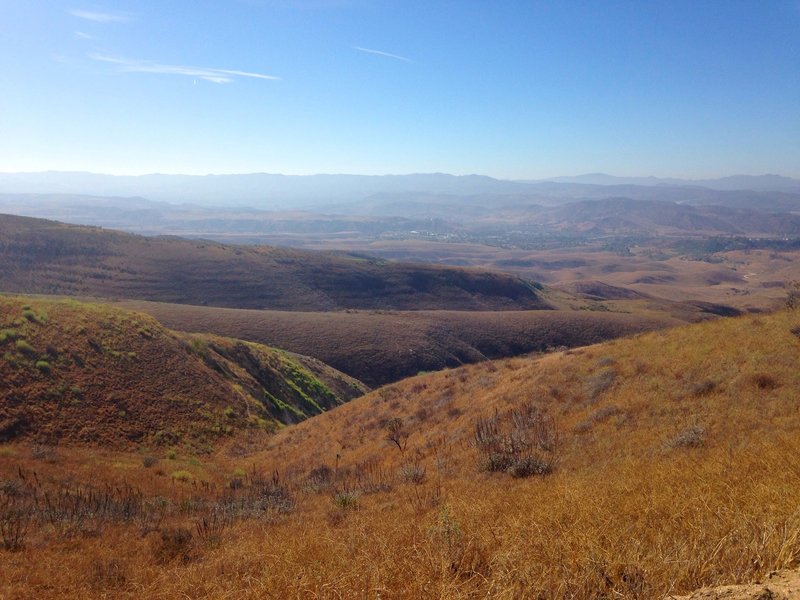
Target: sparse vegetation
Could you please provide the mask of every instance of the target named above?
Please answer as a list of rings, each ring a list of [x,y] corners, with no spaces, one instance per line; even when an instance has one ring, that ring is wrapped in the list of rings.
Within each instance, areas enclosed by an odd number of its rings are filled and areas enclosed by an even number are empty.
[[[398,417],[392,417],[385,422],[384,427],[386,431],[386,440],[396,446],[401,452],[401,453],[405,451],[410,433],[406,428],[405,424],[402,418]]]
[[[543,413],[536,405],[527,402],[512,408],[502,415],[498,413],[489,418],[477,419],[474,430],[474,444],[480,455],[479,468],[491,472],[505,471],[515,477],[524,477],[532,475],[545,475],[552,472],[557,459],[558,433],[554,419]]]
[[[750,580],[796,563],[800,498],[800,419],[795,406],[800,383],[796,362],[796,313],[787,311],[710,322],[571,351],[466,366],[395,384],[266,436],[245,424],[244,413],[257,410],[251,379],[217,397],[194,385],[171,388],[157,401],[178,410],[179,419],[157,423],[160,445],[151,438],[132,440],[128,447],[102,447],[77,436],[54,447],[57,438],[32,448],[15,441],[0,447],[0,591],[10,597],[196,597],[371,596],[416,597],[659,598],[713,584]],[[66,412],[72,401],[72,385],[80,385],[83,410],[94,410],[95,380],[61,378],[82,368],[70,364],[72,352],[81,349],[91,370],[109,355],[50,337],[70,319],[58,303],[48,306],[49,326],[25,325],[25,338],[53,367],[48,381],[36,373],[30,358],[3,374],[33,376],[47,395],[27,413],[0,412],[0,432],[14,440],[50,405]],[[187,443],[196,417],[236,427],[229,435],[206,440],[203,454]],[[104,395],[106,425],[121,412],[134,419],[136,408],[125,394]],[[120,349],[124,329],[108,327],[109,340],[96,333],[96,324],[110,321],[96,314],[82,326],[105,347]],[[242,362],[226,362],[210,336],[206,355],[222,368],[245,369]],[[153,338],[123,337],[150,344],[175,335],[150,322]],[[261,354],[245,344],[219,348],[257,358]],[[299,380],[296,384],[315,403],[314,388]],[[203,358],[196,373],[219,373]],[[21,397],[9,397],[2,410],[22,404]],[[197,359],[178,343],[184,362]],[[147,369],[147,349],[135,349]],[[149,455],[167,457],[146,467]],[[389,435],[412,432],[396,442]],[[161,368],[152,377],[175,371]]]
[[[705,445],[707,434],[706,428],[700,425],[695,424],[685,428],[668,441],[668,446],[672,448],[698,448]]]
[[[23,394],[26,402],[11,401],[0,415],[0,439],[18,439],[32,435],[46,442],[87,442],[120,446],[145,442],[162,447],[184,448],[195,454],[205,452],[216,440],[244,429],[258,429],[265,433],[286,422],[295,422],[344,402],[366,391],[362,384],[313,359],[289,354],[256,344],[211,336],[178,334],[165,329],[150,317],[99,304],[7,297],[0,298],[0,326],[13,317],[22,322],[14,327],[3,327],[3,360],[0,364],[0,378],[14,383],[0,391],[0,402]],[[138,334],[143,327],[151,333],[147,339]],[[16,316],[26,311],[32,316],[22,319]],[[137,390],[133,395],[123,390]]]

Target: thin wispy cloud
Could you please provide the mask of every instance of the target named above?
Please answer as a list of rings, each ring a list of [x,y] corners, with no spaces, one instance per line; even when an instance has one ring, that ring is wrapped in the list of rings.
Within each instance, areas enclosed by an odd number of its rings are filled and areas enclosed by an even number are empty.
[[[93,54],[88,57],[96,61],[117,65],[121,71],[128,72],[150,73],[185,76],[220,84],[232,82],[235,78],[252,78],[266,80],[279,80],[280,77],[260,73],[237,70],[221,69],[216,68],[161,64],[150,61],[135,60],[97,54]]]
[[[77,39],[89,40],[93,40],[97,38],[84,32],[80,31],[75,31],[73,36]]]
[[[412,60],[408,58],[398,55],[374,49],[367,48],[358,46],[354,46],[353,49],[362,52],[381,56],[398,60],[408,62],[412,62]]]
[[[99,23],[126,22],[130,21],[134,18],[131,14],[118,12],[105,12],[91,11],[79,9],[72,9],[67,12],[74,16],[82,19]]]

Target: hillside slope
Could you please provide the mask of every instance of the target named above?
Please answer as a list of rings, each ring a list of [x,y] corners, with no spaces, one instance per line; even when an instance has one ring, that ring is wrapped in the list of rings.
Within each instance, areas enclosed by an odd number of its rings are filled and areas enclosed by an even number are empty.
[[[63,539],[46,519],[33,526],[18,553],[0,553],[0,590],[9,597],[74,598],[362,597],[425,598],[650,599],[684,595],[700,588],[756,581],[774,570],[795,568],[800,558],[800,370],[800,311],[721,319],[548,355],[489,362],[409,379],[381,389],[274,434],[266,446],[243,456],[234,445],[193,464],[190,457],[164,460],[165,467],[186,469],[186,479],[214,485],[181,484],[142,466],[140,455],[107,454],[65,452],[52,463],[29,457],[23,445],[0,445],[0,478],[16,495],[11,506],[31,506],[48,485],[74,486],[76,474],[87,473],[118,486],[132,481],[146,491],[143,511],[160,501],[159,530],[139,529],[130,516],[102,524],[103,534]],[[15,483],[21,463],[23,476],[35,469],[48,484]]]
[[[365,558],[348,567],[328,563],[330,569],[345,569],[339,580],[341,589],[358,585],[355,573],[373,564],[375,583],[413,598],[431,587],[449,598],[483,594],[502,597],[653,598],[710,585],[751,581],[774,569],[793,567],[800,556],[800,414],[797,409],[800,392],[800,311],[717,320],[533,359],[517,359],[481,364],[399,382],[275,436],[260,461],[288,472],[311,474],[322,465],[335,465],[343,473],[339,489],[361,489],[363,512],[347,531],[365,525],[394,552],[384,554],[366,541],[354,542]],[[526,476],[517,460],[526,459],[553,469],[551,476]],[[377,471],[393,491],[372,492]],[[450,529],[455,550],[433,532]],[[398,513],[384,524],[381,520],[389,506]],[[392,431],[403,431],[401,450]],[[305,547],[287,559],[300,560]],[[424,563],[429,552],[434,554],[433,565]],[[319,547],[317,557],[335,549]]]
[[[216,306],[304,311],[354,308],[381,309],[521,310],[549,308],[532,283],[506,274],[449,267],[410,264],[269,247],[235,246],[165,237],[149,238],[96,228],[67,225],[38,219],[0,215],[0,288],[5,292],[54,294],[139,299]]]
[[[422,371],[435,371],[490,359],[505,358],[531,352],[543,352],[556,347],[581,346],[643,331],[672,326],[707,317],[700,310],[690,307],[654,307],[654,302],[624,302],[617,306],[584,304],[584,310],[514,311],[372,311],[314,312],[262,311],[120,300],[119,305],[150,314],[169,327],[183,331],[205,331],[283,348],[314,357],[374,387],[415,375]],[[554,303],[560,300],[550,295],[547,300]]]
[[[363,385],[314,359],[292,355],[256,344],[216,336],[180,334],[167,330],[151,317],[101,305],[0,296],[0,441],[27,439],[43,442],[87,443],[116,447],[137,444],[184,445],[207,448],[222,437],[250,428],[270,429],[322,412],[365,392]]]

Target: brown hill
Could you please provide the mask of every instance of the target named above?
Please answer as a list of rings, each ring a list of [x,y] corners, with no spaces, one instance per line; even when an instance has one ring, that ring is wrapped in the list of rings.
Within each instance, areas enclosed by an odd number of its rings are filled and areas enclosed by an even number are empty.
[[[426,371],[433,371],[491,359],[503,358],[565,346],[570,347],[586,345],[643,331],[666,327],[701,318],[703,312],[695,307],[649,307],[650,302],[627,303],[610,311],[609,307],[587,304],[586,308],[603,308],[599,310],[503,311],[378,311],[310,312],[260,311],[133,301],[121,301],[120,305],[150,314],[167,326],[182,331],[202,331],[249,340],[312,356],[374,387],[399,380]],[[558,301],[553,297],[548,295],[548,301]]]
[[[205,449],[224,436],[249,428],[270,429],[317,414],[365,392],[364,385],[311,358],[292,355],[256,344],[214,336],[180,334],[169,331],[149,316],[100,305],[0,296],[0,423],[0,440],[30,439],[46,442],[89,443],[116,447],[134,444],[186,444]]]
[[[570,282],[555,286],[559,289],[586,298],[596,300],[612,300],[643,299],[651,297],[638,291],[632,289],[615,286],[596,280],[583,280]]]
[[[460,268],[387,262],[383,260],[268,247],[236,246],[163,237],[149,238],[91,227],[72,226],[46,220],[0,215],[0,287],[8,292],[91,296],[113,298],[136,298],[159,301],[216,306],[304,311],[346,309],[398,309],[511,310],[548,308],[533,284],[514,276]]]

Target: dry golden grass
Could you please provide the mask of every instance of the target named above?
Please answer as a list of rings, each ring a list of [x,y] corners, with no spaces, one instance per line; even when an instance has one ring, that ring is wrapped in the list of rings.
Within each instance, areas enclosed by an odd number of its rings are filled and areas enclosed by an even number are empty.
[[[0,594],[9,598],[293,598],[660,598],[712,584],[749,581],[772,569],[797,566],[800,556],[800,416],[797,410],[800,373],[797,368],[800,316],[797,311],[709,322],[533,359],[512,359],[413,378],[382,389],[275,435],[266,448],[244,457],[227,448],[199,467],[185,457],[158,463],[195,472],[217,488],[182,483],[137,464],[139,457],[59,449],[54,463],[30,458],[24,446],[0,447],[0,478],[13,479],[18,464],[28,473],[36,467],[43,482],[65,478],[126,481],[174,500],[162,526],[192,528],[201,514],[184,511],[180,499],[217,497],[235,470],[278,474],[298,503],[291,513],[235,520],[216,544],[202,544],[196,531],[185,560],[159,561],[150,556],[161,540],[158,533],[141,534],[133,524],[108,525],[97,537],[60,538],[48,525],[31,529],[23,551],[0,553]],[[476,419],[504,411],[530,401],[554,418],[560,431],[557,467],[552,475],[519,479],[478,470],[478,454],[472,443]],[[408,435],[401,447],[387,440],[385,421],[399,417]],[[336,475],[309,480],[310,472],[326,464]],[[424,479],[409,476],[414,466],[424,469]]]

